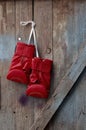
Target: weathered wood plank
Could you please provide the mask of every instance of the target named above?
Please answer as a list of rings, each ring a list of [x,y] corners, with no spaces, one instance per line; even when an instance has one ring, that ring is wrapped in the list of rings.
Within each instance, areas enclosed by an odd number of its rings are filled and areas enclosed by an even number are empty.
[[[2,111],[4,110],[0,111],[0,129],[3,130],[15,130],[15,119],[13,114],[11,110],[7,111]]]
[[[41,130],[39,129],[43,130],[53,115],[61,104],[68,93],[72,87],[73,85],[76,81],[83,70],[85,68],[86,64],[86,45],[83,51],[79,57],[76,61],[71,67],[69,71],[67,72],[65,76],[61,81],[58,88],[55,91],[51,98],[47,103],[43,109],[42,110],[37,120],[36,120],[31,128],[31,130]]]
[[[53,84],[51,87],[51,93],[52,93],[59,83],[61,78],[63,77],[66,71],[70,66],[77,58],[79,53],[84,47],[85,44],[86,46],[86,23],[85,25],[86,17],[85,18],[86,10],[86,1],[82,0],[78,1],[79,0],[64,0],[56,1],[58,0],[53,0],[53,18],[52,17],[52,2],[51,0],[47,1],[42,1],[36,0],[34,8],[35,8],[35,18],[37,26],[36,28],[38,40],[38,47],[40,51],[40,56],[50,58],[52,58],[52,54],[53,52],[54,68],[54,76],[53,74],[54,80]],[[0,65],[1,87],[1,97],[0,124],[0,128],[3,130],[13,130],[17,129],[18,130],[23,129],[28,130],[32,124],[33,122],[38,116],[39,111],[40,111],[45,103],[43,100],[34,98],[34,102],[33,103],[33,98],[29,98],[29,101],[28,106],[24,107],[26,108],[20,106],[18,100],[20,96],[25,90],[26,89],[23,85],[11,82],[6,80],[6,76],[9,66],[9,61],[7,60],[10,60],[14,51],[16,40],[18,37],[20,29],[23,37],[22,41],[28,40],[29,26],[24,28],[20,26],[20,21],[23,20],[31,20],[31,14],[32,2],[26,0],[24,1],[18,1],[16,0],[15,2],[11,0],[12,1],[7,0],[9,1],[4,1],[0,2]],[[69,100],[67,104],[65,103],[66,107],[64,107],[64,103],[63,103],[61,111],[59,115],[59,117],[57,113],[55,115],[55,119],[51,120],[49,124],[50,125],[48,129],[51,130],[55,130],[59,129],[64,130],[74,130],[72,129],[80,130],[85,129],[85,107],[86,102],[85,99],[85,90],[86,86],[85,77],[83,81],[76,86],[78,91],[74,91],[74,94],[70,96]],[[48,41],[47,43],[49,43],[49,47],[43,45]],[[53,26],[53,38],[52,35],[52,27],[50,26]],[[47,27],[46,23],[49,24],[47,29]],[[53,47],[52,44],[52,39],[53,41]],[[45,51],[42,51],[42,47],[43,49]],[[46,30],[48,31],[46,34]]]
[[[52,0],[44,1],[35,0],[34,3],[34,20],[36,23],[36,32],[38,45],[38,49],[39,51],[40,57],[45,58],[53,59],[52,58]],[[46,99],[40,99],[34,98],[34,119],[35,121],[38,116],[39,111],[41,110],[46,101]]]
[[[8,129],[11,130],[11,129],[15,130],[15,125],[14,116],[12,112],[12,108],[11,105],[13,104],[12,101],[12,94],[13,90],[12,85],[11,83],[8,83],[7,79],[6,81],[6,76],[8,69],[9,64],[9,60],[11,57],[13,53],[13,51],[15,44],[14,45],[15,37],[14,39],[15,31],[14,23],[15,21],[15,14],[14,1],[7,1],[9,2],[4,1],[2,2],[0,2],[0,6],[2,10],[1,9],[0,26],[1,27],[0,34],[0,65],[1,63],[0,67],[2,68],[0,68],[1,84],[1,102],[0,119],[0,129],[5,130],[3,129],[8,130]]]
[[[73,125],[74,125],[74,129],[79,130],[85,130],[86,128],[86,69],[85,67],[83,74],[76,85],[76,87],[77,87],[79,88],[75,90],[77,91],[74,92],[75,97],[75,101],[74,106],[75,106],[74,111],[75,119]]]
[[[3,17],[2,21],[1,25],[2,23],[2,29],[1,33],[2,32],[0,36],[0,44],[1,48],[0,55],[0,60],[2,68],[1,73],[1,85],[2,101],[2,109],[6,110],[5,109],[9,110],[8,109],[10,108],[11,109],[10,107],[11,103],[12,100],[10,98],[11,94],[10,92],[12,91],[12,87],[11,85],[13,84],[8,83],[7,78],[6,80],[6,75],[8,71],[9,61],[9,60],[12,56],[15,44],[14,45],[15,41],[14,43],[15,39],[14,37],[15,33],[15,27],[13,25],[15,21],[15,19],[14,21],[15,17],[14,13],[15,15],[14,1],[10,1],[8,2],[1,2],[2,8],[2,13]],[[3,93],[5,92],[6,98],[5,97]],[[11,19],[12,17],[12,21]],[[12,51],[12,55],[11,53]],[[7,102],[6,100],[7,98]]]
[[[45,58],[53,59],[52,58],[52,23],[53,25],[52,20],[52,0],[46,1],[41,1],[38,0],[34,1],[34,21],[35,21],[37,26],[36,27],[36,31],[38,43],[38,47],[40,55],[40,57]]]
[[[61,80],[64,76],[66,72],[74,61],[77,59],[78,54],[78,41],[76,44],[76,41],[74,39],[74,35],[76,34],[76,30],[75,25],[76,24],[74,20],[74,1],[72,0],[64,0],[56,1],[58,0],[53,0],[53,52],[54,68],[54,79],[53,90],[58,87],[58,89],[60,89],[58,84],[59,84]],[[63,116],[59,121],[58,116],[56,112],[55,115],[51,121],[49,123],[46,129],[46,130],[51,128],[51,126],[53,126],[53,130],[57,130],[58,129],[60,130],[64,128],[64,130],[68,129],[65,127],[63,125],[63,118],[65,121],[65,113],[63,113]],[[60,125],[57,125],[57,120],[58,122],[60,121],[62,125],[60,128]],[[54,119],[55,117],[55,121]],[[64,105],[64,102],[63,103]],[[69,122],[68,123],[69,125]]]
[[[83,1],[71,0],[64,0],[56,1],[58,0],[53,0],[53,41],[54,64],[54,88],[56,88],[60,81],[60,80],[64,75],[66,71],[70,66],[77,58],[79,54],[82,50],[86,44],[86,22],[86,17],[84,17],[86,12],[86,1],[82,0]],[[56,129],[63,130],[75,130],[78,114],[79,116],[80,109],[83,104],[84,100],[82,100],[79,96],[82,90],[83,96],[84,96],[83,90],[83,86],[81,91],[79,88],[77,84],[76,91],[72,91],[72,92],[68,97],[65,102],[64,101],[62,106],[61,104],[61,110],[56,112],[55,115],[49,123],[46,129],[51,129],[51,126],[53,126],[53,130],[58,130]],[[85,125],[83,125],[81,130],[85,127]],[[76,102],[81,102],[81,104],[79,103]],[[84,119],[85,121],[85,117],[84,115]],[[59,40],[60,38],[60,42]]]
[[[74,24],[75,24],[73,20],[74,19],[73,14],[74,10],[73,9],[73,1],[64,0],[56,1],[58,0],[53,0],[53,52],[54,68],[54,81],[53,85],[54,89],[53,90],[57,87],[57,83],[58,85],[60,81],[63,77],[68,69],[75,60],[76,60],[78,55],[76,55],[77,49],[77,44],[74,40],[73,34],[72,33],[76,34],[75,33]]]
[[[22,93],[24,93],[26,88],[25,85],[24,85],[17,83],[12,82],[7,80],[6,77],[9,67],[12,56],[13,55],[16,43],[16,40],[18,36],[19,31],[21,30],[23,34],[23,38],[27,40],[28,38],[29,32],[28,27],[23,28],[23,31],[22,28],[20,26],[20,21],[23,20],[25,21],[33,19],[32,18],[32,2],[30,1],[16,1],[12,0],[14,1],[8,1],[0,2],[0,30],[0,67],[1,85],[1,101],[0,120],[0,128],[3,130],[24,130],[22,129],[28,130],[28,128],[32,125],[33,121],[33,116],[34,118],[33,111],[33,99],[32,101],[29,97],[29,102],[27,106],[26,107],[22,107],[18,101]]]
[[[85,114],[86,110],[85,112],[86,104],[86,69],[84,69],[82,73],[67,96],[59,108],[56,112],[52,119],[50,121],[46,128],[46,130],[69,130],[69,129],[72,130],[85,130],[86,128],[86,116]],[[53,125],[53,129],[52,128]]]
[[[16,125],[16,130],[24,130],[22,129],[28,130],[33,123],[34,118],[33,107],[34,107],[33,104],[34,106],[33,102],[33,98],[31,98],[29,97],[28,103],[25,107],[21,106],[19,102],[18,101],[22,94],[24,94],[27,86],[26,85],[18,84],[14,84],[15,86],[14,85],[15,89],[15,91],[14,95],[15,93],[14,99],[15,103],[14,108],[15,115]],[[27,43],[30,29],[31,27],[29,25],[26,27],[24,27],[20,25],[20,21],[28,21],[32,19],[32,1],[28,0],[24,0],[26,1],[16,1],[16,39],[18,39],[19,35],[22,39],[22,41]]]

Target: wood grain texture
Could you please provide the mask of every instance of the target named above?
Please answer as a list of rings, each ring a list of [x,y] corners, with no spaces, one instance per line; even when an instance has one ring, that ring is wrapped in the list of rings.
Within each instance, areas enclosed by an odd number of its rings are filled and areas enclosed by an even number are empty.
[[[59,129],[64,130],[85,130],[86,128],[86,117],[85,113],[86,109],[86,96],[85,92],[86,94],[85,88],[86,90],[86,67],[80,76],[77,81],[74,85],[72,89],[67,96],[64,101],[59,108],[51,120],[46,128],[46,130],[51,130],[49,129],[58,130],[58,129],[61,130]]]
[[[0,4],[2,8],[2,14],[3,18],[1,23],[0,23],[2,27],[0,38],[0,44],[1,48],[0,55],[1,73],[1,85],[2,101],[2,109],[4,110],[9,108],[11,102],[9,102],[10,96],[11,96],[10,93],[12,91],[11,84],[10,86],[6,79],[6,75],[8,70],[9,62],[9,60],[13,53],[14,46],[14,42],[15,38],[14,37],[15,33],[15,29],[13,25],[15,17],[14,14],[15,10],[14,7],[14,3],[13,1],[11,2],[0,2]],[[3,92],[4,93],[5,91],[6,97],[4,96]],[[9,22],[11,27],[10,29],[9,24]],[[6,98],[7,97],[7,101],[6,103]],[[12,21],[10,21],[11,19],[12,17]],[[12,54],[10,53],[11,51],[12,53]],[[12,33],[11,31],[12,29]]]
[[[60,81],[60,80],[64,75],[66,71],[70,66],[77,58],[80,53],[86,44],[86,27],[85,20],[86,22],[86,17],[84,17],[86,12],[86,1],[82,0],[61,0],[59,1],[53,0],[53,40],[54,64],[54,70],[58,70],[56,71],[54,71],[54,88],[56,88]],[[83,102],[85,101],[80,98],[81,90],[83,94],[83,96],[85,96],[83,87],[82,85],[82,89],[83,90],[79,89],[78,85],[76,85],[76,89],[74,89],[63,104],[62,104],[61,110],[56,112],[55,115],[49,123],[47,127],[46,126],[46,130],[57,130],[55,129],[64,130],[70,130],[68,129],[74,130],[72,129],[76,130],[76,125],[78,115],[79,117],[79,112],[82,105],[83,107]],[[80,130],[85,129],[85,124],[83,127],[83,124],[80,128]],[[85,121],[85,117],[84,115],[84,119]],[[60,38],[60,43],[59,41]],[[51,128],[52,127],[54,128]]]
[[[19,102],[20,101],[18,101],[22,94],[24,94],[27,86],[25,85],[19,84],[15,84],[14,90],[15,88],[15,92],[14,95],[15,93],[14,102],[15,100],[14,108],[14,112],[16,124],[16,130],[24,130],[22,129],[28,130],[32,124],[34,119],[33,110],[33,98],[30,98],[29,96],[28,103],[24,108]],[[26,1],[16,1],[16,23],[15,21],[16,25],[15,24],[16,28],[16,39],[18,39],[19,35],[22,39],[22,41],[27,43],[28,38],[31,26],[30,28],[30,26],[24,27],[20,26],[20,21],[28,21],[32,19],[32,1],[24,0]]]
[[[26,107],[22,107],[18,101],[21,95],[21,94],[25,92],[26,86],[21,84],[15,83],[7,80],[6,77],[9,67],[12,56],[14,52],[15,47],[17,40],[18,34],[19,34],[21,30],[23,34],[23,38],[22,40],[28,39],[29,32],[30,28],[28,27],[23,28],[23,31],[22,28],[20,26],[20,21],[23,20],[27,21],[32,19],[32,2],[30,1],[16,1],[12,0],[14,1],[8,1],[0,2],[0,28],[1,26],[0,34],[0,67],[1,85],[1,102],[0,121],[0,128],[3,130],[24,130],[22,129],[28,130],[28,128],[32,125],[33,121],[33,100],[29,98],[29,101],[27,106]]]
[[[37,26],[36,27],[37,38],[39,51],[41,57],[53,59],[54,64],[53,65],[53,70],[51,86],[50,94],[50,98],[55,89],[60,89],[58,85],[64,76],[66,72],[70,67],[76,60],[78,56],[86,45],[86,1],[84,0],[33,0],[34,4],[32,8],[32,1],[30,0],[1,0],[0,3],[0,66],[1,88],[1,99],[0,106],[1,104],[0,115],[0,126],[1,130],[31,130],[30,128],[39,116],[39,113],[45,104],[46,104],[47,100],[38,99],[30,97],[29,98],[28,104],[25,108],[21,106],[18,101],[21,95],[25,90],[27,86],[16,83],[6,80],[6,76],[15,47],[18,37],[20,36],[22,37],[22,41],[27,42],[30,29],[30,26],[24,27],[26,28],[20,26],[20,20],[32,20],[32,14]],[[79,79],[77,84],[75,85],[73,90],[69,94],[56,113],[46,128],[46,130],[82,130],[86,130],[86,93],[86,76],[84,73],[81,79]],[[34,12],[32,13],[32,9]]]
[[[37,39],[39,54],[41,58],[47,58],[52,59],[52,0],[44,1],[45,0],[39,1],[41,0],[35,0],[34,3],[34,20],[36,23],[36,31]],[[48,99],[38,99],[34,98],[34,119],[35,121],[38,116],[39,111],[42,109],[47,100]]]
[[[0,127],[2,130],[6,129],[4,130],[13,130],[11,129],[15,130],[15,124],[14,117],[12,111],[12,107],[11,107],[13,103],[12,102],[12,94],[13,90],[12,85],[13,87],[12,83],[10,83],[6,80],[6,76],[8,69],[9,64],[9,60],[11,57],[12,56],[15,44],[14,45],[15,37],[14,39],[15,33],[15,27],[13,26],[15,21],[15,19],[14,21],[15,17],[14,13],[15,15],[14,1],[8,1],[10,2],[2,1],[4,2],[0,2],[1,12],[0,27],[1,25],[0,36],[0,65],[1,63],[0,67],[2,68],[0,68],[1,84],[1,103],[0,120]]]
[[[31,130],[41,130],[39,129],[43,130],[51,118],[59,107],[70,90],[78,78],[82,72],[86,65],[86,45],[84,49],[83,50],[83,51],[79,57],[76,61],[71,67],[70,70],[69,70],[61,81],[58,87],[57,89],[56,87],[56,89],[50,100],[49,100],[45,106],[42,110],[38,117],[38,119],[36,120],[31,128]]]

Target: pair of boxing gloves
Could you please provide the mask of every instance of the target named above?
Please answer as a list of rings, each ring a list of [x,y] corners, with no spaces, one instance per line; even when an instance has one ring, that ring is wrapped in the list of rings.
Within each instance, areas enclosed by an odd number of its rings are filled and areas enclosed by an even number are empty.
[[[26,95],[28,96],[32,96],[42,98],[47,98],[49,94],[50,86],[51,72],[52,64],[52,60],[48,59],[44,59],[37,57],[36,58],[36,53],[37,49],[35,45],[33,44],[27,44],[22,42],[18,42],[16,46],[15,52],[13,56],[9,70],[7,75],[7,79],[10,80],[17,82],[24,83],[22,84],[27,84],[28,86],[26,90]]]

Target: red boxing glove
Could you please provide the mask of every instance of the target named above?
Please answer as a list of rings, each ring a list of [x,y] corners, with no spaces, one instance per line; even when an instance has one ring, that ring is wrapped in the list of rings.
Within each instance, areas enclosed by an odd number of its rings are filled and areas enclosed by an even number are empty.
[[[30,76],[30,83],[26,91],[26,95],[28,95],[41,98],[47,98],[49,94],[50,84],[50,76],[51,78],[50,73],[51,75],[52,60],[46,59],[42,60],[44,59],[38,58],[36,58],[36,57],[32,59],[32,72]]]
[[[29,76],[31,72],[31,65],[32,59],[34,56],[35,50],[35,46],[31,44],[28,44],[30,45],[20,42],[18,42],[16,48],[15,53],[12,59],[11,65],[9,71],[7,75],[7,79],[10,80],[26,84],[30,83],[29,82]]]

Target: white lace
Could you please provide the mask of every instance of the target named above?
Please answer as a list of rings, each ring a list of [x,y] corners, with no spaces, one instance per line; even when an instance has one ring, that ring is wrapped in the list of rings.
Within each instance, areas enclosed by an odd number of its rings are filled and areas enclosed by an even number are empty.
[[[35,49],[36,47],[36,57],[39,57],[39,55],[38,51],[36,38],[35,25],[36,25],[34,21],[28,21],[24,22],[26,21],[22,21],[21,20],[20,25],[25,26],[29,24],[31,24],[31,28],[32,26],[30,33],[28,41],[28,43],[29,45],[32,37],[33,34]]]

